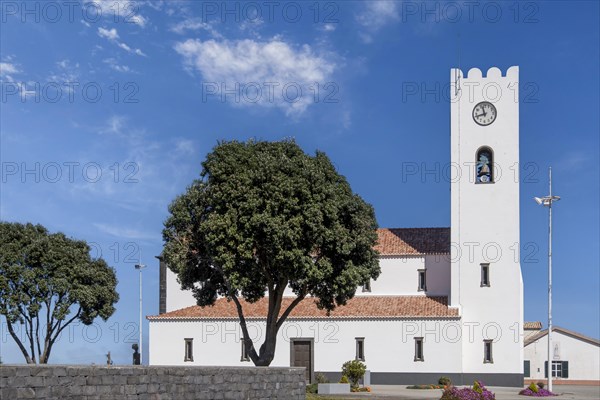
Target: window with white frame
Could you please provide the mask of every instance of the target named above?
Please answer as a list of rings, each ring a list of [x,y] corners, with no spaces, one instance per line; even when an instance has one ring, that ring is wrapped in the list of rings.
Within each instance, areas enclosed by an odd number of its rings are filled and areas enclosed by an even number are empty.
[[[552,360],[552,376],[556,378],[569,378],[569,361],[562,361]],[[548,378],[548,363],[549,362],[545,361],[545,378]]]

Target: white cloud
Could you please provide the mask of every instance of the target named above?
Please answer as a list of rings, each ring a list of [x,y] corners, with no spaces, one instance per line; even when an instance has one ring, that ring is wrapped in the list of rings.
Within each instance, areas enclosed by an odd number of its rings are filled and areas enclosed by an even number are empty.
[[[146,24],[147,23],[147,19],[144,17],[140,15],[134,15],[130,17],[130,21],[143,28]]]
[[[186,67],[201,73],[204,85],[211,84],[218,90],[224,86],[228,90],[240,87],[240,99],[232,99],[231,104],[235,106],[249,106],[278,107],[284,110],[286,114],[298,115],[304,112],[313,100],[313,94],[309,87],[316,83],[323,85],[331,81],[332,74],[336,67],[335,63],[326,57],[318,55],[307,45],[296,48],[276,37],[268,41],[261,42],[247,39],[234,41],[224,40],[219,41],[213,40],[202,41],[197,39],[192,39],[176,43],[175,50],[183,56]],[[243,87],[252,89],[250,94],[244,95]],[[303,91],[299,96],[295,90],[299,87]],[[286,96],[285,87],[290,88]],[[256,85],[252,87],[247,84]]]
[[[13,81],[12,74],[17,74],[21,72],[17,67],[15,64],[6,62],[0,62],[0,77],[4,78],[8,81],[11,82]]]
[[[188,139],[176,139],[175,141],[175,145],[174,152],[178,155],[192,155],[196,152],[195,145],[193,141]]]
[[[368,43],[373,40],[372,35],[385,26],[398,20],[399,18],[399,2],[395,1],[381,0],[373,0],[362,3],[364,5],[361,13],[356,16],[356,21],[366,29],[360,33],[362,40]]]
[[[127,0],[84,0],[84,4],[92,4],[104,18],[110,19],[121,22],[132,23],[143,28],[147,25],[148,19],[140,14],[139,13],[141,6],[148,3],[139,1]]]
[[[99,27],[98,30],[98,35],[109,40],[115,40],[119,39],[118,31],[114,28],[113,28],[109,30],[101,27]]]
[[[134,72],[126,65],[120,65],[116,59],[112,58],[108,58],[103,60],[103,62],[107,64],[110,68],[118,72],[126,73],[130,72]]]
[[[62,83],[71,82],[75,82],[79,81],[80,74],[79,69],[80,66],[78,62],[74,64],[68,59],[64,59],[56,62],[57,70],[51,70],[49,75],[47,79],[50,82]],[[67,90],[72,91],[73,89],[72,87],[68,87]]]
[[[106,126],[99,131],[100,133],[105,134],[109,134],[122,135],[122,129],[126,121],[126,117],[116,115],[112,115],[114,116],[109,117],[107,121]]]
[[[184,34],[188,31],[197,31],[202,30],[206,31],[216,38],[220,38],[222,37],[217,30],[213,27],[211,23],[204,22],[199,18],[188,18],[179,22],[171,27],[170,30],[178,34]]]
[[[103,38],[105,38],[110,41],[116,44],[120,48],[128,52],[129,53],[133,53],[140,56],[145,56],[147,55],[141,51],[143,50],[138,49],[134,49],[125,43],[118,40],[120,38],[118,32],[115,28],[107,29],[100,27],[98,29],[98,35]]]
[[[127,52],[131,52],[133,51],[127,44],[123,43],[118,43],[118,47],[119,47],[127,51]]]

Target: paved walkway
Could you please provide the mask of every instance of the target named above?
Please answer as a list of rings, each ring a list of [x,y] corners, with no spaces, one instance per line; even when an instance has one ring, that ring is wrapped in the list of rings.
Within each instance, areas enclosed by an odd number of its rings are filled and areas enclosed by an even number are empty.
[[[350,395],[338,396],[345,399],[354,398],[360,399],[362,398],[374,400],[439,400],[441,396],[442,391],[433,389],[429,390],[406,389],[406,386],[392,385],[371,385],[372,393],[354,393]],[[560,394],[554,399],[561,400],[600,400],[600,386],[557,386],[553,388],[555,393]],[[535,398],[518,395],[519,388],[495,387],[489,387],[487,388],[496,394],[496,400],[525,400]],[[332,395],[331,398],[336,398]]]

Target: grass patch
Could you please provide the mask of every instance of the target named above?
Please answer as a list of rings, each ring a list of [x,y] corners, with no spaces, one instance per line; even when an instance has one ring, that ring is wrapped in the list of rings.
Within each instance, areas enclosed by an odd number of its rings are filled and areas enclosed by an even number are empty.
[[[356,400],[356,398],[342,397],[331,397],[322,395],[307,393],[306,396],[306,400]]]

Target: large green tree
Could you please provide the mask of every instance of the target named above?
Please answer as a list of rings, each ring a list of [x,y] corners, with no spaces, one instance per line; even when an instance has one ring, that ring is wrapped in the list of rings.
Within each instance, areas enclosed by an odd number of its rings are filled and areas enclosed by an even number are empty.
[[[219,143],[202,164],[201,178],[195,181],[170,205],[163,236],[166,243],[163,254],[169,268],[177,274],[183,289],[192,290],[199,306],[213,305],[219,295],[235,302],[246,347],[254,365],[269,366],[274,357],[277,333],[292,310],[307,296],[315,296],[318,307],[330,311],[353,297],[357,287],[369,279],[376,279],[380,272],[375,246],[377,226],[373,208],[352,191],[346,179],[338,173],[328,157],[321,151],[312,156],[305,154],[293,140],[276,142],[252,141],[244,143],[235,141]],[[255,302],[268,295],[265,340],[257,351],[248,333],[241,300]],[[282,307],[283,292],[288,285],[296,296],[287,308]]]
[[[97,316],[107,320],[115,311],[114,305],[119,297],[116,291],[117,278],[114,269],[108,266],[103,259],[91,259],[90,248],[86,242],[69,238],[61,233],[50,233],[41,225],[0,222],[0,314],[6,317],[8,330],[29,364],[47,363],[53,346],[63,330],[76,319],[89,326]],[[25,344],[14,329],[15,323],[21,323],[26,333]]]

